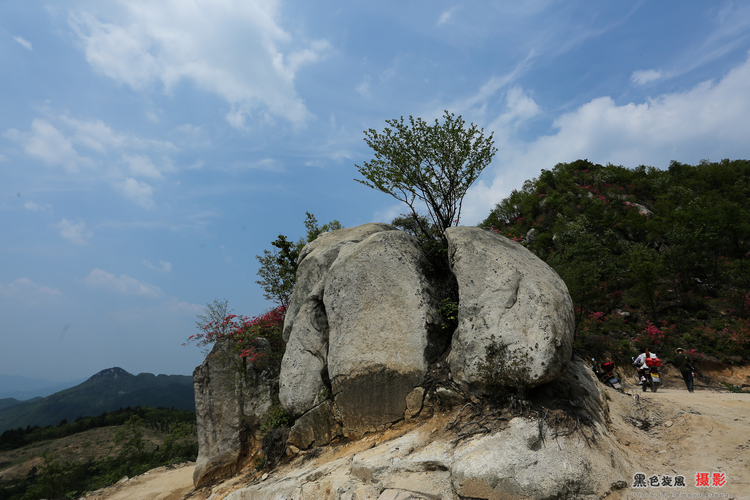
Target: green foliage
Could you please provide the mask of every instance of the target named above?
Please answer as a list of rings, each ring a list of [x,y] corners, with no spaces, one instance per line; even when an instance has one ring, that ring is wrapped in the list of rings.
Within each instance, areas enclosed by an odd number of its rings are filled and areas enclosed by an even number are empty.
[[[64,420],[57,426],[28,426],[24,428],[9,429],[0,434],[0,450],[5,451],[19,448],[37,442],[62,438],[96,428],[122,425],[133,416],[137,416],[144,421],[146,427],[160,431],[165,431],[175,423],[183,423],[193,429],[195,428],[195,412],[191,410],[182,410],[171,408],[137,407],[126,407],[110,412],[104,412],[97,416],[79,417],[71,424]]]
[[[293,421],[291,417],[282,406],[278,405],[272,407],[265,415],[261,429],[265,431],[291,425]]]
[[[120,456],[127,461],[134,461],[140,459],[144,452],[146,444],[143,438],[144,432],[144,424],[142,419],[134,414],[127,422],[116,431],[114,440],[114,444],[120,447]]]
[[[407,204],[413,213],[417,212],[415,206],[417,199],[425,203],[434,225],[442,232],[452,225],[458,224],[464,195],[483,170],[490,163],[495,151],[492,134],[485,138],[483,130],[472,124],[467,128],[463,119],[445,111],[442,125],[437,119],[432,126],[421,119],[410,116],[407,123],[403,118],[385,121],[392,128],[386,127],[381,134],[372,128],[365,132],[365,141],[375,154],[375,159],[357,166],[360,173],[366,180],[354,179],[362,184],[390,195]],[[421,219],[414,220],[428,238],[431,230],[423,225]]]
[[[458,303],[450,298],[446,298],[441,301],[437,311],[440,314],[443,321],[441,328],[453,332],[456,328],[458,324]]]
[[[295,285],[296,277],[297,261],[301,248],[287,240],[286,236],[280,234],[277,239],[270,244],[277,249],[273,251],[264,250],[264,256],[255,256],[261,265],[257,273],[261,279],[255,282],[264,290],[264,298],[284,306],[288,306]]]
[[[479,375],[486,386],[495,397],[501,399],[514,394],[523,398],[523,387],[530,375],[530,357],[528,353],[518,349],[511,351],[507,345],[498,340],[492,334],[491,341],[487,346],[485,359],[479,363],[478,368]]]
[[[750,160],[703,162],[695,166],[672,162],[667,171],[645,166],[632,169],[580,160],[556,165],[500,201],[480,226],[519,242],[553,267],[567,284],[576,310],[576,349],[599,357],[603,354],[628,357],[628,339],[646,339],[649,321],[665,334],[662,347],[665,353],[690,340],[697,352],[719,356],[740,355],[750,360],[750,347],[746,342],[750,329],[747,323],[750,305]]]
[[[262,279],[256,282],[264,291],[264,298],[286,308],[291,298],[296,281],[297,260],[306,243],[313,242],[321,233],[344,228],[338,220],[334,220],[322,226],[318,226],[318,222],[313,214],[306,212],[306,218],[304,222],[306,230],[306,236],[301,238],[295,243],[288,240],[286,236],[280,234],[276,240],[271,243],[275,250],[264,250],[264,255],[255,257],[261,263],[257,275]]]

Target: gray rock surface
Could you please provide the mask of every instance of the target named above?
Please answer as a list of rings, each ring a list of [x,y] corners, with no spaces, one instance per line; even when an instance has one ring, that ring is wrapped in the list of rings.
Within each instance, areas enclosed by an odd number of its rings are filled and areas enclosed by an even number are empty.
[[[382,223],[370,223],[362,225],[323,233],[315,240],[304,247],[298,258],[297,278],[294,291],[286,315],[283,336],[285,342],[289,340],[297,314],[310,293],[325,279],[328,270],[337,257],[339,252],[343,247],[363,240],[374,233],[385,231],[396,231],[395,227]]]
[[[318,447],[326,445],[331,442],[338,431],[338,426],[334,419],[332,405],[330,401],[325,401],[309,411],[296,420],[289,434],[288,443],[302,450],[305,450],[314,446]]]
[[[329,329],[323,299],[323,282],[317,285],[304,302],[297,315],[282,361],[280,375],[280,403],[292,415],[297,416],[306,412],[318,404],[322,394],[330,391],[324,378],[327,367]]]
[[[239,362],[239,356],[230,354],[226,342],[218,341],[205,361],[193,372],[199,452],[193,477],[194,484],[197,488],[209,480],[234,473],[242,467],[252,449],[259,445],[261,418],[272,407],[272,391],[274,381],[267,378],[267,374],[256,370],[249,362],[243,371],[239,371],[235,362]]]
[[[394,227],[386,224],[373,223],[360,226],[323,233],[314,241],[304,247],[299,257],[296,284],[286,315],[284,329],[284,339],[287,343],[286,351],[282,360],[279,397],[282,405],[294,417],[301,415],[319,403],[321,391],[329,390],[325,371],[327,364],[329,331],[323,297],[326,279],[329,269],[343,248],[354,246],[372,234],[385,231],[396,231]]]
[[[479,368],[480,363],[486,360],[486,347],[494,340],[508,346],[508,351],[525,362],[528,370],[519,384],[532,387],[551,381],[566,371],[571,356],[574,327],[574,317],[572,303],[564,282],[551,268],[524,247],[500,235],[474,227],[453,227],[446,230],[452,270],[458,280],[460,297],[457,329],[453,337],[449,361],[453,379],[464,392],[484,392],[485,384]]]
[[[324,293],[324,301],[329,327],[328,371],[337,408],[345,430],[359,432],[376,431],[381,425],[404,418],[407,395],[421,383],[427,371],[429,358],[435,355],[431,339],[437,328],[437,303],[432,287],[425,277],[426,260],[415,238],[401,231],[386,231],[371,235],[360,243],[343,248],[328,272]]]
[[[604,493],[622,487],[623,479],[630,477],[633,465],[628,461],[610,435],[607,426],[609,409],[604,395],[605,387],[598,382],[590,369],[581,359],[575,358],[563,376],[538,389],[536,396],[547,400],[562,399],[569,402],[584,420],[590,421],[590,426],[582,430],[587,437],[580,433],[554,437],[555,430],[539,425],[539,420],[520,417],[513,419],[507,428],[491,435],[479,436],[461,444],[455,449],[451,474],[454,491],[461,496],[487,499],[524,498],[542,499],[559,498],[583,498],[590,495],[600,499]]]

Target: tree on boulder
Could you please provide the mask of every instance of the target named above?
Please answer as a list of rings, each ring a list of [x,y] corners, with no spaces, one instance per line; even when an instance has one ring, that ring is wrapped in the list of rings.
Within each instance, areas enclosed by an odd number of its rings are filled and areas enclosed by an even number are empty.
[[[306,244],[313,242],[321,233],[344,228],[338,220],[334,220],[320,227],[316,218],[313,214],[306,212],[305,226],[307,231],[306,237],[301,237],[295,244],[284,235],[280,234],[271,244],[276,250],[264,250],[264,255],[255,257],[261,263],[257,275],[262,279],[256,282],[264,291],[264,298],[286,308],[289,303],[296,281],[297,261],[299,254]]]
[[[436,118],[434,126],[420,119],[410,116],[407,123],[403,118],[385,121],[393,128],[386,127],[381,134],[372,128],[365,132],[365,142],[375,151],[375,159],[356,166],[365,180],[354,179],[369,187],[382,191],[407,204],[413,214],[417,213],[414,205],[417,200],[423,201],[435,225],[441,232],[459,222],[462,202],[467,190],[490,162],[495,152],[493,134],[484,138],[484,130],[473,124],[467,129],[461,117],[445,111],[442,125]],[[429,236],[430,230],[415,215],[415,219],[424,235]]]

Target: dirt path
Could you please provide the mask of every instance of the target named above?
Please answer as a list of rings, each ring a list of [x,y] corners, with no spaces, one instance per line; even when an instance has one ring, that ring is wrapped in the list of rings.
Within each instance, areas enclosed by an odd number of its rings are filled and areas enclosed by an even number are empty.
[[[143,474],[118,483],[112,486],[90,493],[83,498],[87,500],[179,500],[193,489],[192,477],[195,466],[194,462],[176,467],[161,467],[147,472]]]
[[[609,388],[611,424],[619,442],[634,460],[635,466],[633,474],[641,472],[648,476],[684,476],[686,488],[662,487],[632,488],[633,478],[629,478],[630,486],[610,496],[609,499],[638,498],[750,498],[750,395],[699,389],[692,394],[681,388],[660,389],[657,393],[632,391],[630,396],[619,394]],[[709,485],[713,482],[714,473],[723,473],[727,484],[723,486],[696,487],[696,474],[700,472],[709,472]]]

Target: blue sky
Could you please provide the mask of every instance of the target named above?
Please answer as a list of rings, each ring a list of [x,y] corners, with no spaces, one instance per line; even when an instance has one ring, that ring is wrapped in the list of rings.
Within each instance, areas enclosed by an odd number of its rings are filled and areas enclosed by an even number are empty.
[[[336,219],[348,227],[372,221],[389,221],[405,209],[392,198],[354,182],[357,165],[372,158],[362,131],[382,128],[386,119],[412,115],[431,121],[447,109],[493,132],[499,152],[465,199],[462,224],[477,224],[511,190],[556,164],[581,158],[632,167],[643,164],[665,169],[671,160],[692,163],[750,157],[750,3],[686,1],[370,2],[219,0],[40,1],[2,0],[0,12],[0,373],[58,380],[81,378],[115,365],[134,373],[188,374],[203,360],[200,349],[180,344],[195,331],[194,322],[206,302],[225,298],[237,314],[255,315],[271,307],[256,284],[257,256],[281,233],[295,240],[303,234],[305,211],[313,212],[321,223]]]

